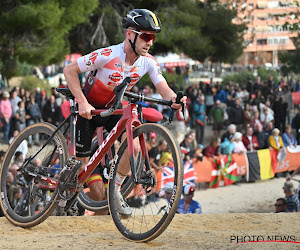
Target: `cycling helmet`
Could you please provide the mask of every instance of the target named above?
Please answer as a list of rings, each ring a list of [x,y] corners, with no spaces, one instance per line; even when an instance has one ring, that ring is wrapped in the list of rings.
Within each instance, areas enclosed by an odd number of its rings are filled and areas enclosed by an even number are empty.
[[[142,30],[150,31],[154,31],[158,34],[161,30],[161,23],[158,17],[152,12],[148,10],[144,9],[134,9],[130,11],[129,11],[126,16],[123,20],[123,28],[128,29],[126,28],[131,27],[137,30],[137,31]],[[135,45],[138,35],[136,32],[135,36],[134,41],[129,40],[129,42],[134,52],[138,57],[139,55],[135,49]]]
[[[152,12],[146,9],[135,9],[130,11],[129,11],[125,18],[123,20],[123,26],[126,30],[128,27],[132,27],[137,30],[141,30],[154,31],[158,33],[161,31],[161,23],[158,17]]]

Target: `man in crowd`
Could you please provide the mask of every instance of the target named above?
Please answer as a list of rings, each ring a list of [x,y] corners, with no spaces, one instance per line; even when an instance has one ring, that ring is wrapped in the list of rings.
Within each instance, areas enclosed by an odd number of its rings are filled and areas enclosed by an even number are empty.
[[[282,198],[278,198],[280,199],[277,199],[275,205],[276,213],[287,212],[287,203],[286,199]]]
[[[250,127],[248,127],[246,133],[245,135],[244,133],[242,140],[244,144],[248,151],[252,151],[260,149],[259,148],[259,143],[257,138],[253,133],[253,129]]]
[[[286,196],[287,204],[287,211],[290,212],[298,212],[300,209],[300,204],[299,199],[296,193],[292,182],[291,181],[287,181],[284,183],[283,190]]]
[[[213,126],[214,135],[215,137],[219,137],[220,135],[220,133],[223,127],[224,115],[224,111],[221,107],[221,102],[222,101],[218,100],[215,102],[215,106],[212,107],[210,111],[209,116],[211,118]]]
[[[198,214],[202,214],[202,209],[200,203],[194,200],[193,200],[195,188],[196,187],[192,184],[188,184],[183,187],[183,199],[180,200],[178,208],[178,212],[181,214],[194,213]]]

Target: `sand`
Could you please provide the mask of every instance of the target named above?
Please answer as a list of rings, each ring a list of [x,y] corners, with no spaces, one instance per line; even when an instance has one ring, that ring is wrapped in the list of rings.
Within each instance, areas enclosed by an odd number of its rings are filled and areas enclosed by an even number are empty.
[[[135,243],[127,241],[117,230],[110,216],[57,217],[51,216],[43,223],[33,228],[25,229],[13,226],[4,218],[0,218],[0,249],[92,249],[106,249],[110,248],[117,249],[131,248],[138,249],[150,248],[171,249],[254,249],[299,249],[300,244],[284,242],[237,243],[237,239],[248,241],[250,236],[252,240],[280,240],[283,236],[287,240],[300,242],[300,234],[299,225],[300,213],[280,214],[274,214],[274,205],[276,198],[283,196],[282,187],[285,178],[275,179],[253,183],[246,183],[213,189],[197,191],[194,198],[202,203],[203,215],[177,215],[163,234],[153,241],[146,243]]]

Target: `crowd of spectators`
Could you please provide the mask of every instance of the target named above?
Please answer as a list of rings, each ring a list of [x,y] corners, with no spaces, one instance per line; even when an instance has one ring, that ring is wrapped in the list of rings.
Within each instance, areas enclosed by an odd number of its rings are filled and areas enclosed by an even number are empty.
[[[56,92],[55,88],[52,87],[51,94],[48,98],[46,91],[42,91],[37,87],[34,93],[19,87],[14,87],[10,92],[6,91],[0,91],[0,113],[1,125],[3,133],[3,142],[7,144],[9,140],[13,135],[15,131],[19,132],[25,129],[26,127],[35,123],[45,121],[55,125],[58,125],[63,119],[63,118],[60,106],[66,99],[61,96]],[[34,142],[36,144],[40,144],[37,137]],[[32,142],[29,142],[30,146]]]

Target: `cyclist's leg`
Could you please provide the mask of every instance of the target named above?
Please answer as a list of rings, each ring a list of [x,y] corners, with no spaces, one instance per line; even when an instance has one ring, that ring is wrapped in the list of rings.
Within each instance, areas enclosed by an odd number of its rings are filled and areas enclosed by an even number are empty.
[[[91,177],[87,180],[87,184],[91,192],[87,193],[88,197],[92,199],[93,200],[99,201],[106,200],[105,189],[105,185],[102,179],[101,175],[91,175]],[[108,214],[108,210],[103,210],[105,211],[98,211],[93,215],[106,215]]]

